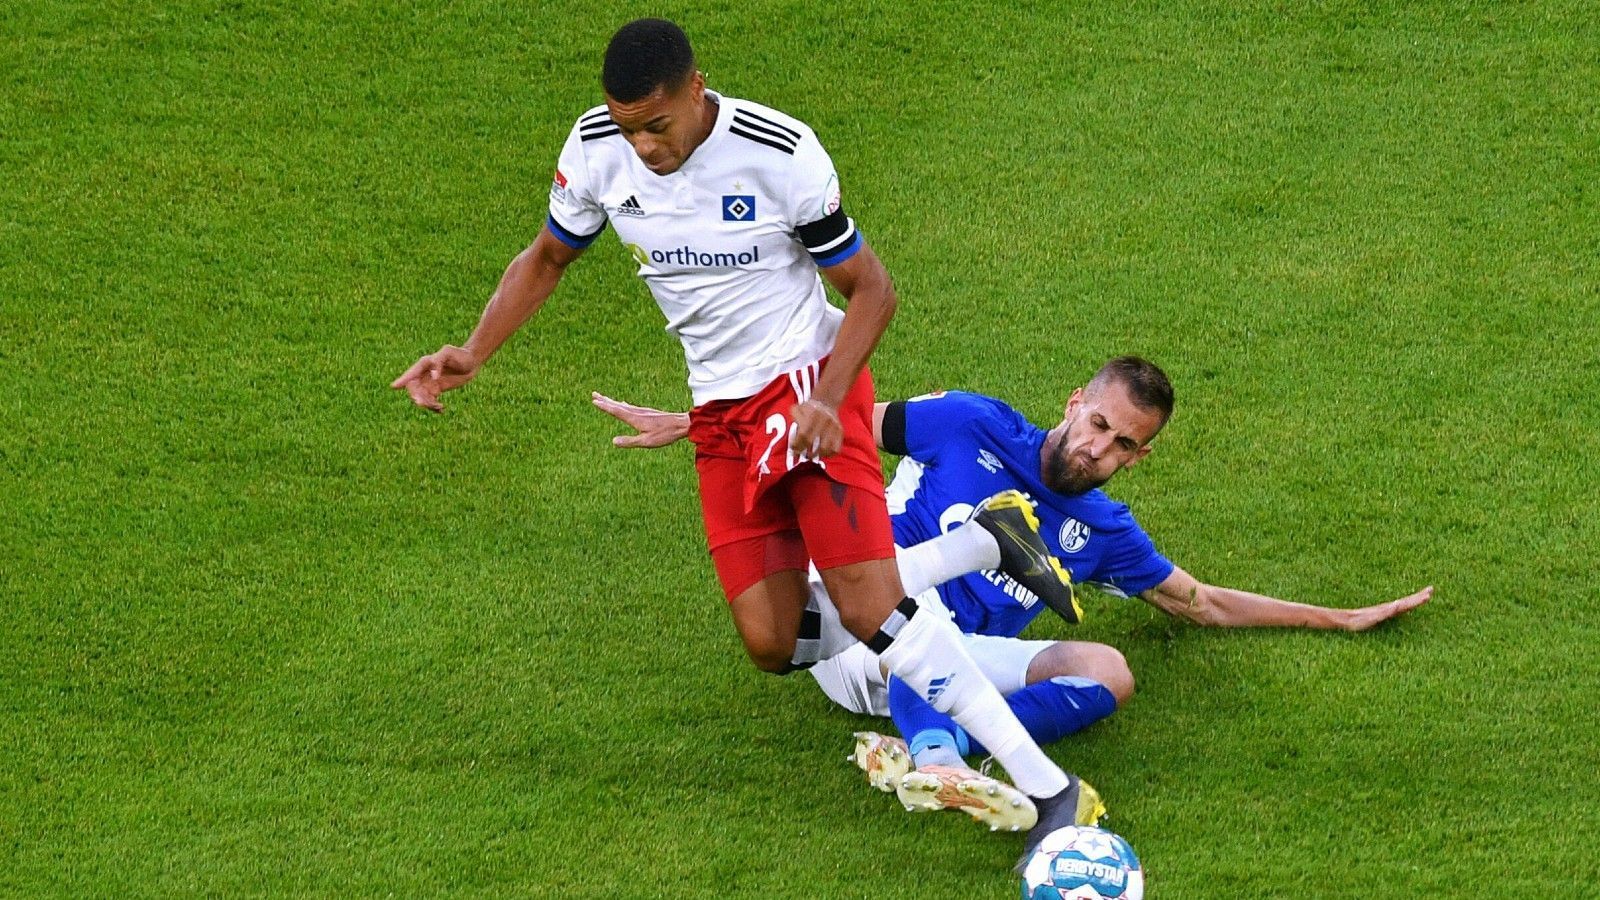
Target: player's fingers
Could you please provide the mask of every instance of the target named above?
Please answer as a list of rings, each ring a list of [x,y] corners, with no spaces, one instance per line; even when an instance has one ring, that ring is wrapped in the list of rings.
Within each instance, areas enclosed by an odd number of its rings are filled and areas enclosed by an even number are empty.
[[[403,387],[420,373],[421,373],[427,364],[429,358],[425,356],[421,358],[411,366],[400,376],[391,383],[391,388],[399,389]]]
[[[592,402],[598,409],[636,428],[640,428],[642,421],[640,409],[624,402],[618,401],[601,394],[596,393],[592,394]]]
[[[1404,610],[1416,608],[1426,602],[1431,598],[1433,591],[1432,586],[1428,586],[1422,590],[1399,600],[1394,603]]]
[[[644,430],[649,420],[641,411],[623,404],[605,410],[616,418],[637,430]]]
[[[835,420],[824,430],[821,449],[824,456],[833,456],[841,452],[843,443],[843,428]]]
[[[433,377],[438,378],[447,373],[464,374],[472,370],[471,357],[459,348],[448,346],[443,348],[432,356],[432,363],[431,370]]]
[[[414,381],[405,386],[413,402],[417,405],[434,412],[442,412],[443,408],[437,398],[437,394],[420,382]]]
[[[1432,586],[1412,595],[1362,610],[1351,630],[1364,631],[1405,614],[1423,604],[1432,596]]]

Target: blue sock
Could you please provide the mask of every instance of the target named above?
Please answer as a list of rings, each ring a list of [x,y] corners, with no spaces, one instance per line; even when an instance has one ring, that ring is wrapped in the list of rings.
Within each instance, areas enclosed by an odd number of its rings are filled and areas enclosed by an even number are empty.
[[[924,700],[914,689],[897,677],[890,676],[888,694],[891,717],[902,735],[906,737],[914,765],[962,765],[962,750],[965,741],[958,741],[957,734],[965,734],[949,716],[938,711]]]
[[[1035,742],[1043,746],[1082,729],[1110,715],[1116,708],[1115,697],[1106,687],[1091,679],[1072,676],[1059,676],[1048,680],[1029,685],[1007,697],[1008,704]],[[973,740],[969,752],[979,754],[987,752]]]
[[[1027,686],[1006,698],[1008,705],[1032,738],[1042,747],[1110,715],[1116,708],[1115,698],[1108,689],[1091,679],[1068,676],[1059,677]],[[924,749],[948,746],[953,741],[959,755],[983,754],[987,752],[948,716],[935,710],[910,687],[892,677],[889,684],[889,703],[891,716],[901,734],[906,736],[914,758],[920,745]]]

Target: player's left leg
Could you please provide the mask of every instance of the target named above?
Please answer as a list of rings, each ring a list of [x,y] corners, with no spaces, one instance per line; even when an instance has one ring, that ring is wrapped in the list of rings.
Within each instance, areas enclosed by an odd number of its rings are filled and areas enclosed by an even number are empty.
[[[1115,695],[1102,684],[1083,676],[1056,676],[1031,685],[1006,697],[1007,704],[1035,741],[1042,745],[1052,743],[1110,716],[1119,707]],[[896,726],[909,736],[907,741],[914,765],[919,768],[931,765],[950,765],[967,755],[987,755],[986,747],[968,735],[950,718],[920,700],[914,691],[897,679],[891,679],[889,687],[890,706]]]
[[[1133,678],[1122,655],[1109,645],[1076,641],[1048,642],[979,635],[969,637],[969,649],[985,674],[1006,697],[1007,703],[1033,738],[1042,745],[1061,739],[1109,716],[1132,695]],[[891,679],[889,687],[890,713],[901,733],[906,736],[916,765],[950,765],[953,758],[986,752],[980,742],[974,741],[949,717],[932,708],[910,688]]]
[[[1135,678],[1123,654],[1115,648],[1103,643],[1080,641],[1054,641],[1033,656],[1028,663],[1025,677],[1027,687],[1062,677],[1088,679],[1100,685],[1111,694],[1118,708],[1129,701],[1135,692]]]
[[[1091,825],[1105,810],[1095,790],[1061,769],[1034,742],[966,652],[959,631],[950,620],[931,614],[918,615],[918,605],[905,594],[893,561],[892,531],[883,495],[881,470],[871,429],[873,396],[870,375],[865,369],[837,410],[846,435],[840,452],[821,463],[805,463],[781,479],[808,549],[840,613],[842,624],[877,653],[886,667],[985,743],[1039,810],[1037,826],[1059,827],[1060,819]]]

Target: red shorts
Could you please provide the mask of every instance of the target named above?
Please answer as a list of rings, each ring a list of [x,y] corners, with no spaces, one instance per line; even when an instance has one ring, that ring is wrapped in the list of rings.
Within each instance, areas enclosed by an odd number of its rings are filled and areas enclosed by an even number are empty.
[[[775,571],[805,568],[808,558],[821,569],[893,557],[893,536],[884,499],[882,471],[872,433],[874,394],[870,372],[864,368],[837,411],[845,434],[840,453],[819,461],[810,461],[789,446],[791,408],[809,396],[825,360],[776,379],[754,397],[711,402],[691,410],[689,438],[696,446],[695,458],[708,541],[725,594],[731,599]]]

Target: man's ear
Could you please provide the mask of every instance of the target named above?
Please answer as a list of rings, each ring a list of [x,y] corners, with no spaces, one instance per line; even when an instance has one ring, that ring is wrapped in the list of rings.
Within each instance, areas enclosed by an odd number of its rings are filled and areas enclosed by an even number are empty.
[[[1084,394],[1083,388],[1079,387],[1072,391],[1064,408],[1063,417],[1070,418],[1076,407],[1082,403]]]

